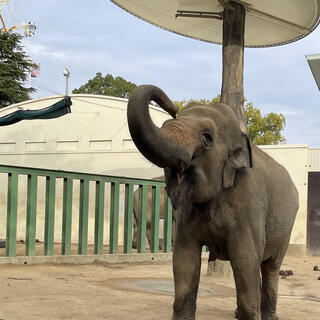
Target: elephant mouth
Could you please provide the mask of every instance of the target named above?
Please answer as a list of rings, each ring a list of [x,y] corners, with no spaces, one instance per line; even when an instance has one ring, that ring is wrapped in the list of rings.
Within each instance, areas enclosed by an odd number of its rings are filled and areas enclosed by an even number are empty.
[[[188,202],[191,197],[193,191],[192,176],[192,168],[184,169],[166,168],[166,177],[167,193],[171,200],[174,211],[175,210],[184,205],[183,204]]]

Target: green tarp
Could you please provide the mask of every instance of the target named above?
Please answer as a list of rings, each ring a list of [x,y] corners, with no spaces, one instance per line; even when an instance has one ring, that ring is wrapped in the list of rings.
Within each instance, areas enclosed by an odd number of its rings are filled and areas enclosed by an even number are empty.
[[[70,107],[72,104],[70,97],[66,97],[51,106],[42,109],[34,110],[18,110],[12,113],[2,117],[0,117],[0,126],[4,126],[13,124],[23,120],[46,119],[50,119],[57,118],[71,112]]]

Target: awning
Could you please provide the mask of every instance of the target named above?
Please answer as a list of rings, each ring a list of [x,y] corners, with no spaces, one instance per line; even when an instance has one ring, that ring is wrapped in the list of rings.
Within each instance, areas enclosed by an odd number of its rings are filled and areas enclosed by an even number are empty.
[[[319,0],[245,0],[247,1],[233,0],[243,5],[246,11],[245,32],[245,47],[265,47],[281,45],[295,41],[304,37],[314,30],[319,23],[320,9],[320,4]],[[223,8],[218,0],[109,0],[128,12],[152,24],[175,33],[200,40],[220,44],[222,43],[222,20],[215,19],[223,12]]]
[[[319,90],[320,92],[320,54],[315,54],[313,55],[307,55],[306,58],[315,80]]]
[[[22,120],[48,119],[52,119],[60,117],[68,113],[72,113],[70,107],[72,104],[70,97],[65,97],[65,98],[50,106],[42,109],[34,110],[18,110],[12,113],[2,117],[0,117],[0,126],[11,125],[18,122]]]

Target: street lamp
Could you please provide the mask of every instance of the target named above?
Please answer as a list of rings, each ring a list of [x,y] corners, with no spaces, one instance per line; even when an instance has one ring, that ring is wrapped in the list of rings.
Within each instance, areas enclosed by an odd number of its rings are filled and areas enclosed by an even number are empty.
[[[68,81],[69,83],[70,74],[71,74],[68,67],[65,67],[63,74],[66,78],[66,94],[64,95],[68,96]]]
[[[312,55],[306,55],[306,58],[307,60],[312,73],[318,87],[318,88],[320,92],[320,54],[314,54]]]

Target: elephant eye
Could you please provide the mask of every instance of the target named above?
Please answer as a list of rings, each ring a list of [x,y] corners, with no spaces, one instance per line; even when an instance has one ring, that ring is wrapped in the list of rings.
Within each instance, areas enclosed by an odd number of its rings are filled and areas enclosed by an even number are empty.
[[[206,146],[208,146],[212,145],[213,141],[213,139],[212,134],[208,132],[204,132],[203,134],[202,132],[203,141]]]

